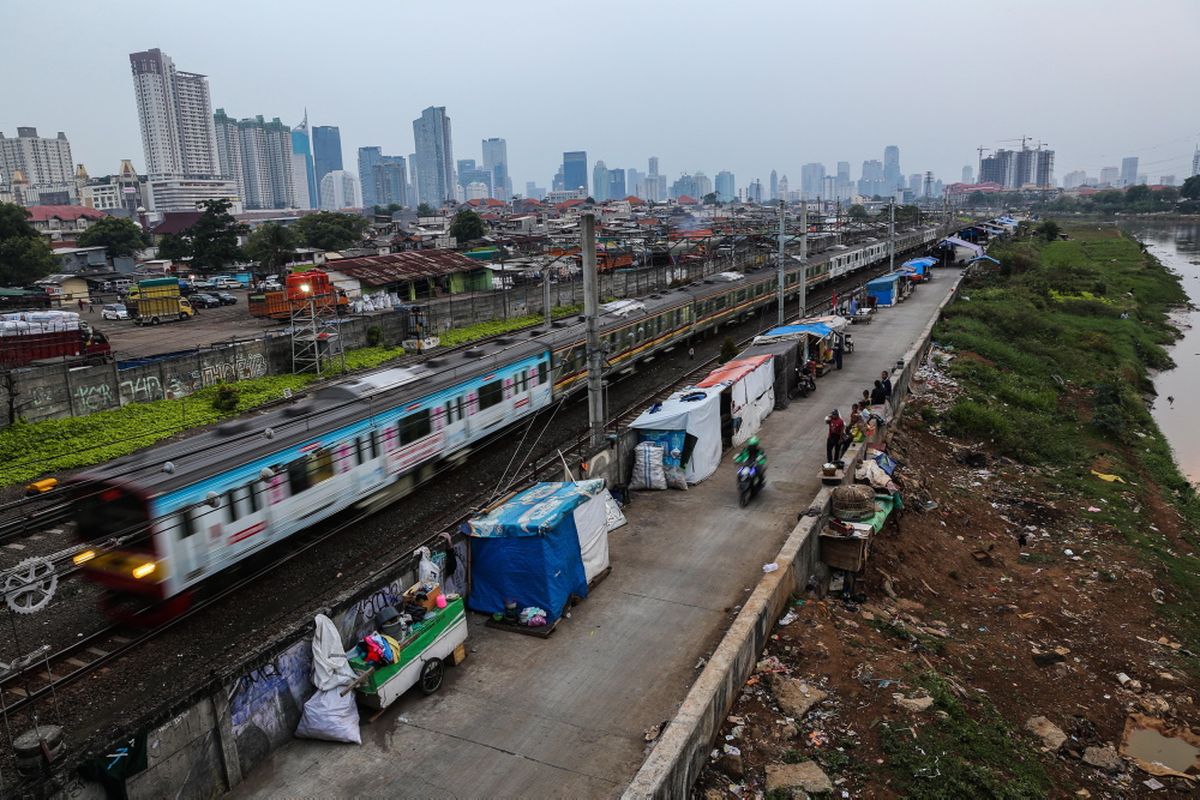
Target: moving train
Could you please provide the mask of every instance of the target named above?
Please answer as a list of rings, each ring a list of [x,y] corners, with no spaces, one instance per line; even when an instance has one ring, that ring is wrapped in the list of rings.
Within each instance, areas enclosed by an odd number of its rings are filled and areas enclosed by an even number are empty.
[[[125,618],[151,607],[171,615],[188,605],[193,588],[262,549],[351,506],[380,506],[403,495],[448,464],[464,460],[475,445],[583,387],[586,375],[584,322],[581,317],[429,358],[414,366],[381,370],[328,386],[295,403],[141,451],[82,474],[72,482],[74,518],[78,539],[93,546],[74,557],[83,574],[106,589],[105,606],[112,615]],[[609,304],[599,323],[609,367],[617,371],[661,350],[738,319],[776,301],[776,272],[766,269],[750,275],[724,274],[649,297]],[[809,260],[805,278],[811,289],[887,257],[887,243],[870,241],[857,247],[832,249]],[[925,247],[938,237],[932,228],[897,237],[897,253]],[[799,265],[787,271],[785,294],[796,295],[801,270]]]

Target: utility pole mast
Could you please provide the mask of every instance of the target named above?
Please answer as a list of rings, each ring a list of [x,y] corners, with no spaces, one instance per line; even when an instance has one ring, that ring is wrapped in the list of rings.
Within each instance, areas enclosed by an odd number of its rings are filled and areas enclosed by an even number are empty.
[[[800,319],[804,318],[806,314],[807,270],[807,233],[808,229],[807,216],[807,200],[801,200],[800,230],[800,261],[801,267],[798,284]]]
[[[894,272],[895,264],[895,200],[893,196],[889,204],[889,243],[888,247],[889,259],[889,269]]]
[[[782,199],[779,203],[778,234],[777,286],[777,325],[782,326],[785,321],[785,280],[786,276],[785,263],[785,205]]]
[[[584,301],[586,325],[586,350],[588,369],[587,386],[588,396],[590,441],[593,447],[599,447],[605,442],[602,374],[604,354],[601,348],[598,329],[599,299],[595,234],[595,216],[591,213],[586,213],[581,217],[582,259],[584,286]]]

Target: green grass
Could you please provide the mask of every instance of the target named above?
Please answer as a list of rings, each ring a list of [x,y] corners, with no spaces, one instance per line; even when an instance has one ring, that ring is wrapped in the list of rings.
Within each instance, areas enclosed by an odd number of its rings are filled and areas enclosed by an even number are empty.
[[[890,773],[900,795],[917,800],[958,800],[962,798],[995,798],[999,800],[1031,800],[1048,796],[1052,783],[1035,755],[1036,749],[1015,732],[985,699],[973,715],[938,675],[929,673],[917,678],[935,700],[927,723],[913,729],[885,724],[880,727],[882,748],[887,760],[883,769]],[[948,715],[943,719],[933,713],[939,710]]]
[[[948,307],[935,329],[935,339],[960,353],[948,367],[964,391],[954,405],[938,418],[943,431],[959,438],[982,442],[997,452],[1029,464],[1057,467],[1053,489],[1083,505],[1103,508],[1096,521],[1114,526],[1151,561],[1160,563],[1179,589],[1180,604],[1168,607],[1178,637],[1200,647],[1200,559],[1185,554],[1200,549],[1200,501],[1176,467],[1167,444],[1145,405],[1143,394],[1152,393],[1151,371],[1173,366],[1166,349],[1176,337],[1166,312],[1188,300],[1180,282],[1135,243],[1112,228],[1068,228],[1072,240],[1049,243],[1019,242],[991,250],[1005,265],[1000,272],[974,278],[961,289],[963,298]],[[1172,550],[1162,536],[1150,530],[1145,489],[1097,480],[1089,470],[1100,459],[1132,483],[1152,484],[1187,520],[1184,546]]]
[[[481,339],[514,331],[535,325],[543,321],[544,315],[532,314],[501,320],[494,320],[460,328],[450,329],[440,336],[440,345],[449,347],[457,346]],[[580,313],[580,306],[563,306],[552,309],[552,319]]]

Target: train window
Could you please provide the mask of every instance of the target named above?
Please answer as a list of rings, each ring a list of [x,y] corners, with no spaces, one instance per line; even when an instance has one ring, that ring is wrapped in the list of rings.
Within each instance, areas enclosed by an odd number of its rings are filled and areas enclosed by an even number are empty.
[[[334,472],[332,452],[324,447],[309,453],[308,460],[308,467],[310,486],[333,477]]]
[[[406,417],[400,422],[400,445],[410,444],[430,434],[431,430],[431,422],[429,410],[423,410]]]
[[[360,465],[364,463],[364,451],[363,436],[356,436],[354,442],[355,465]]]
[[[255,513],[259,511],[261,506],[260,501],[260,493],[265,490],[265,486],[260,482],[255,481],[247,486],[247,496],[249,513]]]
[[[457,419],[460,420],[464,419],[465,415],[464,404],[464,398],[460,396],[456,401]]]
[[[189,538],[197,532],[196,527],[192,518],[190,509],[185,509],[179,513],[180,523],[180,538],[183,539]]]
[[[513,378],[513,388],[514,394],[524,393],[527,389],[527,379],[523,371],[515,374]]]
[[[237,493],[240,487],[236,487],[233,489],[228,490],[225,494],[224,504],[226,511],[227,522],[233,523],[240,515],[237,505]]]
[[[498,380],[479,387],[478,393],[479,397],[479,408],[482,410],[492,407],[502,402],[503,398],[503,391],[502,382]]]
[[[445,424],[448,426],[454,422],[454,405],[452,400],[447,400],[444,407],[445,419]]]
[[[294,460],[287,465],[287,472],[289,484],[290,494],[294,496],[307,489],[310,485],[308,466],[308,458],[303,456]]]
[[[547,382],[548,376],[548,365],[544,360],[538,363],[538,383],[543,384]]]
[[[372,430],[369,435],[370,455],[371,459],[374,459],[378,457],[378,437],[376,431]]]

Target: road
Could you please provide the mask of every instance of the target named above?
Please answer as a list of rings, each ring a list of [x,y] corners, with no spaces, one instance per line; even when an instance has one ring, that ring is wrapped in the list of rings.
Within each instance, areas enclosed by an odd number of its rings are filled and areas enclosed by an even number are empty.
[[[824,417],[834,406],[844,411],[881,372],[902,357],[950,289],[953,273],[941,272],[898,308],[882,310],[873,324],[855,328],[856,352],[846,358],[844,369],[821,378],[816,393],[767,418],[761,433],[771,464],[767,489],[746,510],[737,507],[731,451],[715,476],[688,491],[640,494],[626,512],[630,523],[609,537],[613,572],[549,639],[541,640],[486,628],[472,615],[468,661],[449,671],[445,686],[435,697],[407,696],[364,729],[361,748],[297,740],[274,752],[229,795],[238,799],[320,795],[416,797],[433,796],[608,797],[618,795],[644,759],[646,730],[671,717],[698,673],[697,662],[712,650],[752,587],[820,486],[817,472],[824,459]]]

